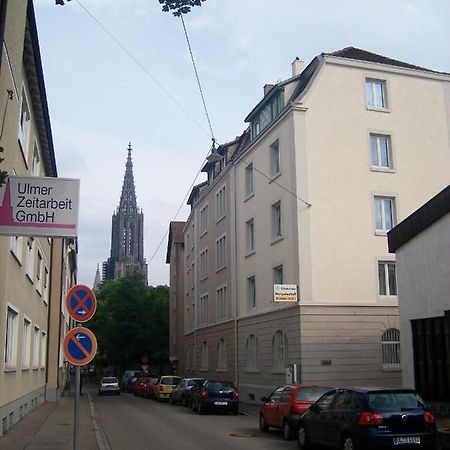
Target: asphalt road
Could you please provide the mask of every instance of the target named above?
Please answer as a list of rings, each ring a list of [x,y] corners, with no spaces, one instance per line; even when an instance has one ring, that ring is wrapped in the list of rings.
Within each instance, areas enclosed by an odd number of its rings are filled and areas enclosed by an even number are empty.
[[[259,431],[257,417],[241,415],[215,414],[200,415],[182,406],[173,406],[168,403],[160,403],[123,393],[119,396],[98,396],[93,393],[92,397],[99,423],[105,434],[112,450],[145,450],[149,449],[166,450],[180,449],[185,450],[228,450],[232,449],[241,450],[262,450],[266,449],[279,450],[292,450],[297,449],[296,441],[284,441],[279,431],[271,431],[265,434]]]

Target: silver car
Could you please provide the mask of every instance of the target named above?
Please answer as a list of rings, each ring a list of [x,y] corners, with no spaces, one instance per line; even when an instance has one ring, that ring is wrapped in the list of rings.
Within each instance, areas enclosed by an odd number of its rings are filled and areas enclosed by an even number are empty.
[[[100,395],[109,393],[113,394],[120,395],[120,391],[119,382],[117,378],[115,377],[103,377],[100,382],[98,393]]]

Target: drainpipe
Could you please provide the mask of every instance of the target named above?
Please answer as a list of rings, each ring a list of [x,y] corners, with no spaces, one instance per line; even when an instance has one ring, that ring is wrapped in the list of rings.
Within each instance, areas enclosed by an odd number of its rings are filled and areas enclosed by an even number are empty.
[[[232,168],[233,186],[234,190],[233,195],[229,197],[233,198],[234,214],[234,274],[232,268],[231,275],[233,280],[234,302],[234,330],[235,352],[235,385],[238,386],[239,380],[238,355],[238,322],[237,318],[238,314],[237,275],[238,271],[237,270],[238,260],[237,255],[238,251],[237,238],[237,219],[236,182],[236,167],[233,163]]]

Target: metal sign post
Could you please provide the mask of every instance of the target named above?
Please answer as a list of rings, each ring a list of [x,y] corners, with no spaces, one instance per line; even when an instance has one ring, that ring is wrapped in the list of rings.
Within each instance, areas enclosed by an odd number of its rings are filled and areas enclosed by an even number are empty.
[[[73,442],[73,450],[79,450],[79,413],[80,391],[80,387],[81,367],[76,365],[75,374],[75,384],[74,407],[74,419]]]

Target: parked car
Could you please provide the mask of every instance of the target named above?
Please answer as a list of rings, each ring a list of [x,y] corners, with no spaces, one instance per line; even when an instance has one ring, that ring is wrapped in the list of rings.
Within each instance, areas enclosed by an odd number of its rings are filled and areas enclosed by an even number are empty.
[[[157,381],[158,383],[159,377],[155,375],[148,376],[148,380],[145,386],[142,394],[144,398],[155,398],[155,393],[156,385]]]
[[[307,448],[311,443],[338,447],[344,450],[358,449],[365,450],[375,449],[379,450],[396,448],[435,449],[437,444],[435,418],[424,402],[415,391],[410,389],[378,388],[369,389],[359,388],[347,388],[343,389],[335,389],[326,393],[299,418],[298,429],[298,445],[301,450]]]
[[[103,377],[100,382],[98,390],[98,394],[100,395],[107,394],[114,394],[119,395],[120,393],[119,380],[115,377]]]
[[[142,376],[141,377],[137,377],[135,382],[134,384],[133,391],[134,395],[139,396],[143,396],[143,393],[146,387],[146,385],[148,381],[148,377]]]
[[[237,414],[239,410],[239,394],[236,388],[232,382],[206,380],[204,383],[193,391],[192,408],[202,414],[213,411],[219,411],[232,412],[233,414]]]
[[[326,392],[333,388],[329,386],[324,386],[304,384],[289,384],[277,388],[267,397],[261,397],[262,404],[260,408],[259,419],[259,427],[261,431],[267,431],[269,427],[280,428],[283,430],[283,437],[287,440],[293,439],[297,433],[297,427],[299,416],[305,412],[314,402]]]
[[[122,378],[121,387],[122,391],[128,392],[132,392],[133,390],[134,384],[137,378],[142,376],[142,374],[140,371],[132,370],[126,370]]]
[[[161,376],[158,381],[155,387],[155,394],[154,398],[158,401],[167,400],[169,399],[172,391],[181,380],[179,376],[168,375],[166,376]]]
[[[200,386],[205,380],[202,378],[183,378],[180,382],[174,389],[171,394],[170,399],[171,404],[181,403],[185,406],[189,406],[191,403],[191,395],[192,389],[196,386]]]

